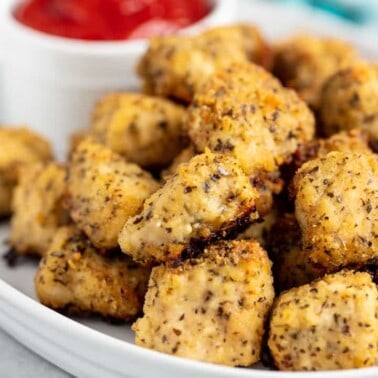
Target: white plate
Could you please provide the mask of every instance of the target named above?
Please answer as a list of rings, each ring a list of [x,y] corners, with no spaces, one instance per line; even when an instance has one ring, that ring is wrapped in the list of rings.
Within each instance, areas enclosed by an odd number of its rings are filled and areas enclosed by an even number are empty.
[[[241,377],[258,378],[285,378],[289,377],[308,378],[326,378],[330,376],[328,372],[312,373],[289,373],[251,369],[232,368],[196,362],[170,356],[133,346],[133,336],[128,326],[113,326],[97,320],[72,320],[43,306],[36,301],[34,292],[33,277],[36,270],[36,263],[26,261],[12,269],[8,268],[1,258],[0,268],[0,327],[32,350],[68,372],[81,377],[153,377],[157,378],[178,376],[182,378],[190,377],[203,378],[236,378]],[[286,36],[294,32],[307,30],[325,35],[337,36],[353,42],[369,58],[378,60],[378,36],[337,21],[297,6],[291,9],[282,6],[244,0],[240,4],[240,19],[257,23],[268,37],[275,39]],[[378,367],[366,369],[332,372],[333,378],[374,378],[378,377]],[[0,242],[6,239],[8,234],[8,225],[4,224],[0,226]],[[1,245],[0,252],[6,251],[6,246]]]

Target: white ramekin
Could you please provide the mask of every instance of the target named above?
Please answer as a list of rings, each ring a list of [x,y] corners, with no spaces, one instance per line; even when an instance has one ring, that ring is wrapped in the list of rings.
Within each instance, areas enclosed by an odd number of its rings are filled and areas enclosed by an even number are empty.
[[[66,149],[69,135],[76,130],[87,126],[91,109],[96,101],[108,91],[133,90],[138,89],[138,80],[134,72],[136,62],[147,46],[147,40],[139,40],[115,42],[89,42],[52,36],[25,27],[14,19],[12,12],[18,0],[0,0],[2,3],[0,8],[1,42],[0,47],[1,71],[2,79],[0,85],[2,91],[0,109],[0,122],[8,124],[26,124],[45,135],[51,140],[58,155],[62,157]],[[206,17],[182,31],[184,33],[192,33],[219,24],[227,23],[233,21],[235,1],[229,0],[211,0],[213,7],[211,12]]]

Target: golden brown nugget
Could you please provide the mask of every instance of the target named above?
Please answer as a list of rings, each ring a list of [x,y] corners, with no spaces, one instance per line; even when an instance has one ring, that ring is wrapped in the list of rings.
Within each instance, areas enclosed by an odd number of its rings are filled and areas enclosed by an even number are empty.
[[[217,238],[224,238],[241,226],[249,223],[258,217],[255,204],[258,193],[251,185],[249,179],[243,172],[237,163],[233,158],[215,154],[208,151],[194,157],[187,163],[180,166],[177,174],[168,179],[162,188],[157,191],[145,201],[142,212],[127,221],[119,236],[119,243],[123,252],[128,254],[138,261],[146,261],[175,262],[180,259],[183,254],[191,252],[199,244],[207,243]]]
[[[137,320],[132,327],[136,335],[135,344],[177,356],[231,366],[249,366],[259,360],[265,320],[274,298],[273,279],[271,272],[271,263],[266,253],[256,241],[231,241],[210,245],[200,258],[188,260],[176,268],[161,266],[153,268],[144,306],[144,317]]]
[[[63,205],[67,187],[65,182],[66,170],[64,166],[54,162],[48,163],[35,163],[21,169],[20,173],[19,182],[14,191],[13,203],[12,204],[13,214],[11,222],[10,244],[18,254],[30,254],[44,256],[59,226],[69,223],[69,216]]]
[[[275,195],[279,194],[283,188],[283,182],[280,178],[280,172],[277,171],[269,173],[261,174],[258,176],[252,175],[250,179],[252,184],[258,192],[258,197],[256,200],[256,208],[260,217],[268,215],[273,205]],[[177,156],[169,167],[161,173],[163,180],[166,180],[177,172],[181,164],[189,162],[191,158],[197,155],[194,146],[191,145],[185,149]]]
[[[294,91],[282,87],[280,83],[269,73],[262,68],[251,63],[232,64],[228,69],[216,72],[195,95],[193,102],[188,110],[189,135],[198,151],[204,151],[205,147],[213,151],[231,155],[236,158],[244,171],[250,175],[260,176],[262,172],[275,172],[279,166],[291,159],[291,155],[297,150],[298,146],[312,139],[314,134],[314,119],[313,115],[304,102],[300,100]]]
[[[301,229],[303,246],[307,252],[311,262],[319,265],[327,271],[332,272],[350,264],[363,265],[371,259],[378,257],[378,157],[372,153],[361,153],[331,152],[324,157],[313,160],[304,164],[294,177],[295,207],[295,213]]]
[[[144,83],[144,91],[149,94],[154,94],[165,97],[175,98],[185,102],[190,102],[196,90],[218,69],[227,67],[230,63],[252,61],[262,65],[269,66],[271,56],[270,51],[257,28],[247,24],[235,24],[237,25],[222,26],[206,31],[195,37],[181,36],[175,36],[155,38],[150,40],[149,48],[140,61],[138,68],[138,72]]]
[[[0,218],[6,216],[10,215],[11,211],[12,194],[18,180],[18,175],[19,169],[22,165],[37,162],[43,162],[52,160],[52,152],[48,141],[41,136],[24,127],[20,127],[10,128],[0,125]]]
[[[349,130],[355,128],[361,129],[368,133],[371,139],[376,142],[378,141],[378,65],[365,63],[352,66],[339,71],[327,80],[322,92],[320,111],[320,115],[324,134],[331,135],[342,130]]]
[[[372,366],[376,363],[378,352],[378,294],[376,285],[372,281],[370,275],[366,273],[355,273],[351,271],[342,271],[306,285],[292,289],[280,295],[274,305],[270,323],[270,331],[268,344],[272,355],[277,366],[280,370],[329,370],[358,368]]]
[[[168,165],[173,159],[185,146],[185,133],[183,129],[183,121],[185,113],[184,108],[165,99],[134,93],[114,93],[106,96],[98,103],[94,110],[89,134],[97,141],[107,146],[115,152],[123,156],[128,160],[144,167],[163,167]]]
[[[67,203],[70,214],[79,229],[85,233],[96,248],[107,250],[118,247],[118,234],[126,220],[140,211],[143,205],[144,200],[159,187],[158,183],[153,179],[151,175],[135,164],[126,162],[123,157],[113,152],[108,148],[88,140],[84,140],[73,153],[68,166],[68,192],[69,198]]]
[[[319,139],[319,149],[317,153],[318,157],[322,157],[326,156],[329,152],[336,151],[342,152],[363,153],[368,153],[372,152],[368,144],[368,138],[366,133],[359,129],[350,129],[352,130],[347,130],[334,134],[328,138],[324,139]]]
[[[41,261],[35,280],[35,286],[38,297],[43,304],[51,308],[72,314],[81,315],[99,314],[106,317],[124,320],[133,320],[141,311],[151,269],[139,266],[126,256],[120,254],[116,256],[106,257],[98,253],[85,236],[73,226],[70,227],[63,227],[58,230],[46,255]]]
[[[327,138],[314,139],[300,146],[297,151],[293,154],[293,159],[289,164],[284,166],[281,170],[281,174],[286,182],[290,183],[298,169],[306,162],[313,159],[326,156],[330,152],[334,151],[358,153],[369,153],[373,151],[369,147],[367,134],[360,129],[354,129],[350,130],[342,131]]]
[[[276,216],[276,221],[268,230],[266,238],[266,242],[267,248],[273,261],[273,269],[275,281],[275,286],[279,292],[308,283],[322,275],[321,273],[316,270],[308,260],[307,252],[303,249],[301,239],[301,231],[294,214],[286,213],[280,216]]]
[[[298,93],[312,108],[317,109],[319,106],[323,84],[333,74],[339,70],[357,62],[360,60],[356,52],[351,46],[344,42],[336,39],[319,37],[306,35],[298,35],[277,45],[274,49],[274,57],[273,72],[281,81],[286,86],[295,89]]]

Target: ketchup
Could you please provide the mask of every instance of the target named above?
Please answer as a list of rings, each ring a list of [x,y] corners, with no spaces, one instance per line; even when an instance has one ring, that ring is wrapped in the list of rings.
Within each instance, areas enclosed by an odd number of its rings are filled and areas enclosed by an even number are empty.
[[[144,38],[156,35],[170,34],[203,18],[209,11],[210,7],[206,0],[26,0],[16,8],[14,15],[17,20],[28,27],[50,34],[68,38],[101,41],[106,41]]]

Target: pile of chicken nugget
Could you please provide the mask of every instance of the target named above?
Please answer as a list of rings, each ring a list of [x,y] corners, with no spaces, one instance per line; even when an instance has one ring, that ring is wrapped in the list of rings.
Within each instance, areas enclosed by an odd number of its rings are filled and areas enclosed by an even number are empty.
[[[48,141],[24,128],[0,127],[0,215],[11,216],[10,247],[19,255],[36,255],[42,257],[34,280],[37,294],[42,304],[69,315],[96,315],[132,323],[136,345],[181,357],[237,367],[250,366],[260,361],[264,349],[270,352],[273,367],[282,370],[330,370],[374,366],[378,359],[378,292],[375,280],[378,276],[378,158],[373,149],[378,146],[378,65],[364,61],[350,45],[337,40],[301,35],[270,45],[255,26],[243,24],[215,28],[194,36],[173,36],[152,39],[136,70],[144,84],[142,93],[112,93],[103,98],[94,108],[89,126],[72,137],[70,154],[65,165],[54,161]]]

